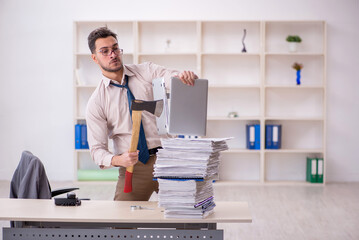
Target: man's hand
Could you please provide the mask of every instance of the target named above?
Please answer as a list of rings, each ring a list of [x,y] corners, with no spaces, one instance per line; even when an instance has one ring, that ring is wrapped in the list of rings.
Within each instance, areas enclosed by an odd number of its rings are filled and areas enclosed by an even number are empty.
[[[177,76],[183,83],[188,85],[193,86],[196,79],[198,79],[198,77],[194,72],[190,71],[184,71]]]
[[[138,156],[139,152],[137,149],[137,152],[128,152],[124,153],[121,155],[117,155],[113,157],[111,161],[111,165],[113,166],[120,167],[118,166],[127,167],[125,168],[135,165],[138,161]]]

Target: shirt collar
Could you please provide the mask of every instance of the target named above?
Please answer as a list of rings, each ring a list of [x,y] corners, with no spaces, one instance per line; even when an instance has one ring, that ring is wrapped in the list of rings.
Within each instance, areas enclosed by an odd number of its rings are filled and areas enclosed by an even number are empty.
[[[124,76],[126,75],[130,77],[135,75],[135,74],[128,70],[129,69],[125,66],[127,65],[122,66],[124,67],[124,74],[122,80],[122,81],[120,84],[118,81],[105,77],[107,76],[102,75],[102,79],[105,85],[105,87],[108,87],[109,86],[111,82],[115,82],[114,83],[123,85],[124,83]]]

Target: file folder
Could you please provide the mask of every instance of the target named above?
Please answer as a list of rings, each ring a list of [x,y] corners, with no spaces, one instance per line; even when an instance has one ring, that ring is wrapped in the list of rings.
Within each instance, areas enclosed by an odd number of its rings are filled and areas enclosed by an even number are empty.
[[[81,126],[80,124],[76,124],[75,127],[75,149],[81,149]]]
[[[246,124],[246,129],[247,149],[254,149],[259,150],[260,148],[260,125],[258,124],[248,124],[247,126]]]
[[[318,159],[314,158],[307,157],[307,167],[306,178],[307,182],[316,183],[317,181],[317,160]]]
[[[277,124],[273,125],[274,124],[268,124],[267,126],[266,124],[265,139],[266,137],[265,145],[266,149],[280,149],[281,147],[281,138],[282,126]]]
[[[317,182],[319,183],[323,183],[323,178],[324,166],[324,162],[323,158],[317,158]]]
[[[89,147],[87,139],[87,126],[84,124],[82,124],[81,127],[81,149],[89,149]]]

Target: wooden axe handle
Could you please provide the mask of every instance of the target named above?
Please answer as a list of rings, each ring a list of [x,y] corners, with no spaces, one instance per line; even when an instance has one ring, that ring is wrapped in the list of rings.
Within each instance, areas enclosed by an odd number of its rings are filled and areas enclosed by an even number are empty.
[[[133,122],[132,130],[132,134],[130,147],[129,152],[136,152],[137,150],[138,143],[139,139],[139,135],[140,131],[142,111],[137,111],[133,110],[132,113],[132,124]]]
[[[141,121],[142,111],[138,111],[132,110],[132,124],[133,122],[131,140],[129,152],[136,152],[138,144]],[[126,168],[125,185],[124,191],[125,193],[132,192],[132,175],[134,167],[135,166],[131,166]]]

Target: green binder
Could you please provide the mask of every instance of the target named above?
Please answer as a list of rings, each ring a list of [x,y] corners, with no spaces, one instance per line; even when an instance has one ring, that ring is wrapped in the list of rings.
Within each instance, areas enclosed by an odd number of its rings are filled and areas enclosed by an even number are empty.
[[[307,182],[314,183],[318,182],[317,181],[317,160],[318,159],[314,158],[307,157],[307,167],[306,178]]]
[[[323,183],[323,179],[324,167],[324,159],[322,158],[317,158],[317,183]]]

